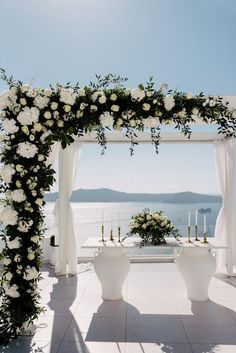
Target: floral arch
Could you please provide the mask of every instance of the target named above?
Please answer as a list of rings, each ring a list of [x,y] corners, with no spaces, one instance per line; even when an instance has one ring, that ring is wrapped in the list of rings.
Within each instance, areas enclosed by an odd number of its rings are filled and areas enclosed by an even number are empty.
[[[5,196],[2,201],[3,205],[0,213],[1,235],[6,245],[2,254],[3,271],[1,277],[1,289],[0,344],[17,335],[24,324],[32,321],[42,312],[38,284],[41,278],[40,269],[42,258],[40,243],[43,237],[44,231],[42,208],[44,204],[44,193],[49,190],[54,181],[54,171],[47,160],[54,142],[59,140],[63,149],[77,138],[89,132],[93,132],[104,153],[106,146],[106,131],[111,130],[122,131],[131,143],[129,153],[133,154],[137,133],[149,130],[157,153],[161,135],[161,126],[172,123],[176,129],[191,139],[191,124],[200,121],[218,126],[218,133],[227,138],[236,136],[236,111],[230,109],[221,97],[205,97],[202,92],[197,96],[187,93],[167,90],[167,85],[163,83],[157,91],[152,80],[130,91],[123,86],[126,79],[111,74],[103,78],[97,75],[97,82],[84,87],[67,85],[63,86],[59,85],[45,89],[35,88],[7,77],[5,71],[1,69],[1,78],[9,85],[9,90],[0,94],[1,142],[1,191]]]

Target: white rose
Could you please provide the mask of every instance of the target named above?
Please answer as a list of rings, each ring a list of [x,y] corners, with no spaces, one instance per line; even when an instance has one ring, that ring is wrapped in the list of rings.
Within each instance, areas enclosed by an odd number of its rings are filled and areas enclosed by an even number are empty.
[[[136,100],[140,102],[145,96],[145,91],[142,89],[138,87],[138,88],[135,89],[131,91],[131,96],[133,100]]]
[[[147,215],[147,217],[146,217],[149,222],[152,218],[151,215]]]
[[[37,205],[41,207],[43,203],[43,199],[37,198],[35,202]]]
[[[164,106],[167,111],[170,111],[175,105],[175,101],[173,96],[171,95],[166,95],[164,98]]]
[[[38,122],[39,116],[39,111],[36,107],[28,108],[30,107],[25,107],[23,111],[22,111],[18,114],[17,119],[21,124],[22,125],[30,125],[35,123]]]
[[[25,272],[23,277],[24,279],[29,281],[34,279],[38,278],[39,273],[36,269],[35,267],[30,267],[28,266],[25,270]]]
[[[35,123],[34,125],[34,129],[38,132],[40,132],[42,129],[42,125],[39,123]]]
[[[16,121],[13,119],[5,119],[2,124],[3,129],[8,133],[11,134],[15,134],[19,129],[18,125],[17,127],[16,125]]]
[[[34,259],[35,257],[34,253],[32,252],[30,252],[27,256],[28,260],[30,260],[30,261]]]
[[[15,169],[10,165],[5,165],[0,168],[0,175],[2,179],[4,182],[9,184],[12,180],[12,177],[15,173]]]
[[[51,131],[49,130],[45,132],[41,135],[40,139],[42,143],[45,143],[45,140],[49,135],[50,137]]]
[[[75,102],[76,98],[76,94],[72,88],[61,88],[60,93],[60,101],[64,103],[69,105],[73,105]]]
[[[98,100],[100,104],[104,104],[106,101],[106,97],[107,96],[104,95],[100,96]]]
[[[22,142],[18,144],[18,147],[16,152],[21,156],[28,159],[31,158],[33,158],[38,151],[38,150],[37,146],[31,143],[27,142]]]
[[[38,156],[38,161],[43,161],[45,159],[44,155],[40,154]]]
[[[151,97],[153,95],[153,91],[147,91],[146,95],[148,96],[146,97]]]
[[[38,244],[40,239],[39,236],[32,236],[30,239],[33,243]]]
[[[113,93],[112,95],[111,93],[110,100],[112,101],[116,101],[117,99],[117,95]]]
[[[4,259],[3,257],[3,261],[2,259],[4,266],[9,266],[7,265],[11,264],[11,259],[7,257],[5,257]]]
[[[81,89],[78,90],[78,94],[81,98],[82,97],[86,96],[86,94],[85,90],[81,88]]]
[[[100,115],[99,119],[102,126],[105,127],[112,127],[114,123],[114,119],[109,112],[104,112],[104,113]]]
[[[71,106],[67,104],[66,106],[65,104],[63,108],[66,113],[70,112],[71,110]]]
[[[7,246],[9,249],[16,249],[20,248],[21,245],[19,239],[21,238],[17,237],[15,239],[11,241],[9,240],[8,239]]]
[[[92,101],[95,102],[100,95],[102,95],[102,92],[100,91],[95,91],[91,96]]]
[[[192,92],[188,92],[186,95],[186,98],[189,99],[193,98],[193,96]]]
[[[50,97],[52,94],[52,90],[48,88],[46,90],[45,88],[43,92],[46,97]]]
[[[11,280],[13,276],[11,272],[7,272],[5,275],[5,277],[7,281],[11,281]]]
[[[52,115],[50,111],[46,111],[44,114],[45,119],[51,119]]]
[[[212,99],[209,101],[209,106],[212,107],[214,107],[216,105],[216,101]]]
[[[27,102],[25,98],[20,98],[20,104],[23,106],[27,105]]]
[[[15,254],[14,261],[14,262],[18,262],[17,263],[21,261],[21,257],[18,253],[16,256]]]
[[[97,111],[98,109],[96,105],[91,105],[90,107],[90,111],[93,112]]]
[[[24,92],[28,92],[30,89],[30,85],[28,84],[22,84],[20,87],[21,91]]]
[[[199,109],[197,108],[193,108],[192,110],[192,114],[197,116],[199,113]]]
[[[35,139],[34,135],[31,134],[29,137],[30,141],[34,141]]]
[[[60,119],[57,123],[58,127],[63,127],[64,126],[64,122],[61,120]]]
[[[111,109],[113,112],[118,112],[120,108],[119,105],[113,105],[112,104]]]
[[[56,102],[52,102],[51,105],[51,109],[53,110],[57,110],[58,106],[58,103]]]
[[[19,190],[15,190],[11,192],[11,197],[13,201],[21,203],[19,202],[22,202],[26,200],[26,197],[24,191],[21,189],[17,189]]]
[[[144,224],[142,226],[143,229],[146,229],[148,227],[146,226],[148,225]]]
[[[19,164],[17,164],[16,167],[16,171],[20,173],[23,172],[24,168],[23,165]]]
[[[80,106],[80,110],[84,110],[88,105],[87,103],[81,103]]]
[[[8,296],[13,297],[11,298],[16,298],[20,297],[20,293],[18,291],[18,286],[15,284],[11,285],[13,286],[8,286],[4,287],[5,294]]]
[[[59,117],[59,112],[58,111],[54,111],[53,113],[53,117],[56,119],[60,118]]]
[[[45,97],[40,96],[42,95],[37,95],[39,96],[35,97],[34,101],[34,105],[38,107],[39,109],[43,109],[47,106],[49,102],[49,98]]]
[[[17,222],[18,218],[18,214],[12,206],[6,206],[1,210],[0,215],[0,222],[2,222],[4,226],[13,225],[15,225]]]
[[[29,135],[29,130],[28,126],[24,125],[26,126],[22,126],[21,130],[27,135]]]
[[[22,220],[18,222],[18,227],[17,229],[21,232],[25,233],[28,232],[28,231],[31,227],[33,225],[33,221],[31,220],[30,219],[27,223],[27,221],[22,221]]]
[[[150,104],[146,103],[145,102],[142,106],[142,109],[145,111],[149,111],[151,107]]]
[[[17,188],[21,188],[22,186],[21,182],[18,180],[17,179],[16,184]]]

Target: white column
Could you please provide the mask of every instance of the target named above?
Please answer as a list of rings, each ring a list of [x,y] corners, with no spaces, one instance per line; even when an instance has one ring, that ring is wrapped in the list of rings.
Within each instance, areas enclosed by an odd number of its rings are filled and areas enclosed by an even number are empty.
[[[57,202],[58,212],[55,213],[58,217],[59,249],[59,258],[54,271],[59,275],[70,274],[77,274],[77,262],[76,239],[74,231],[74,227],[72,207],[71,208],[70,200],[76,176],[77,162],[81,152],[82,144],[76,143],[64,149],[60,148],[59,153],[59,199]]]

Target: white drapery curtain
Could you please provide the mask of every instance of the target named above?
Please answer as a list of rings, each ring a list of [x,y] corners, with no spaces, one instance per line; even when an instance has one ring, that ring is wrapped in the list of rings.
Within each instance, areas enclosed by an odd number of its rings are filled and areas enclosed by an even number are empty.
[[[77,165],[82,149],[82,143],[75,143],[63,150],[60,146],[59,153],[59,198],[56,203],[54,212],[55,218],[55,222],[58,226],[58,232],[59,252],[58,261],[55,267],[55,273],[59,275],[70,274],[72,275],[77,273],[77,262],[76,239],[74,231],[73,211],[70,203],[70,199],[73,189],[76,177]]]
[[[216,239],[227,246],[227,250],[219,250],[218,261],[218,272],[227,272],[229,276],[234,274],[234,266],[236,266],[236,143],[235,139],[230,139],[228,140],[217,141],[214,143],[215,149],[216,162],[222,198],[222,207],[220,211],[216,222],[215,235]]]

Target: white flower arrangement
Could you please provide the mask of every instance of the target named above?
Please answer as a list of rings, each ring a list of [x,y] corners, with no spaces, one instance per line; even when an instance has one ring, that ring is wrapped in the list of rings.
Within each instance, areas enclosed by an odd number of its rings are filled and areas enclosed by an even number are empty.
[[[21,156],[28,159],[31,158],[32,158],[37,154],[38,150],[37,146],[31,143],[27,142],[22,142],[18,144],[18,147],[16,152]]]
[[[1,221],[4,226],[12,225],[12,226],[17,224],[18,218],[18,212],[11,206],[4,206],[0,212],[0,223]]]
[[[26,125],[31,125],[37,122],[38,122],[39,116],[39,109],[38,109],[35,107],[30,107],[32,108],[26,107],[18,114],[17,119],[21,125],[25,126]]]
[[[14,133],[18,132],[19,128],[16,124],[16,121],[13,119],[5,119],[2,124],[2,126],[6,133],[11,134],[16,134]]]
[[[129,236],[138,234],[141,239],[140,246],[143,246],[147,244],[154,245],[158,245],[166,243],[165,237],[171,236],[178,237],[178,230],[174,226],[170,220],[165,216],[162,211],[150,212],[149,208],[144,210],[131,217],[130,229],[128,235]]]

